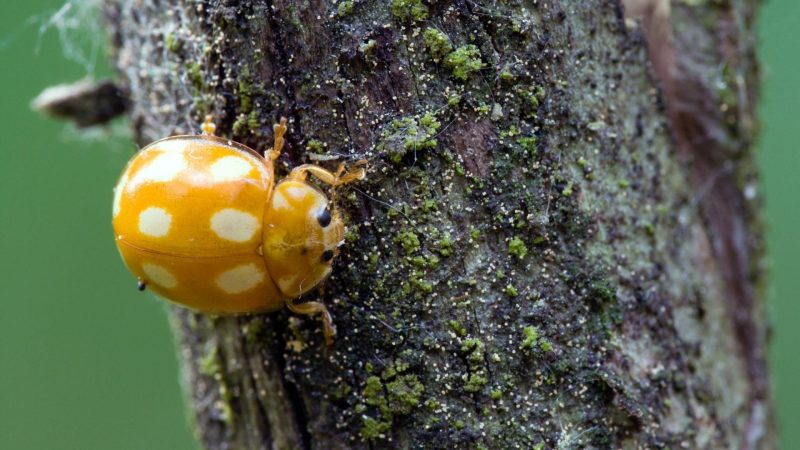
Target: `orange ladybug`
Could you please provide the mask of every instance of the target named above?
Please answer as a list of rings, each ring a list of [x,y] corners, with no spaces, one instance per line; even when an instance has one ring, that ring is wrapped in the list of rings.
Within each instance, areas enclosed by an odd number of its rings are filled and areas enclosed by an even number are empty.
[[[200,312],[226,314],[274,311],[286,306],[297,314],[321,314],[326,341],[330,344],[335,333],[331,317],[325,305],[318,302],[295,303],[295,299],[316,286],[330,274],[332,262],[344,238],[344,226],[338,211],[326,195],[307,181],[309,173],[331,187],[333,201],[337,186],[365,178],[364,161],[359,161],[353,171],[345,172],[343,164],[335,174],[315,165],[300,165],[276,185],[273,165],[283,147],[286,118],[274,126],[274,147],[263,157],[246,146],[214,135],[215,126],[209,115],[203,125],[203,134],[174,136],[151,143],[138,152],[127,165],[114,191],[113,222],[116,244],[127,267],[139,280],[140,289],[149,288],[162,297]]]

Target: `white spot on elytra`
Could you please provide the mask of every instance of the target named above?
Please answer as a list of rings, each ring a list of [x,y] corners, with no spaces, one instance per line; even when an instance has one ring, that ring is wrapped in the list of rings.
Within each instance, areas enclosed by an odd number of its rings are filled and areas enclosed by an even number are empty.
[[[265,277],[264,271],[252,263],[251,264],[239,266],[224,272],[216,278],[216,284],[224,291],[231,294],[237,294],[252,289],[264,281]]]
[[[291,275],[284,277],[277,280],[277,284],[281,291],[286,292],[291,290],[295,288],[298,280],[299,275]]]
[[[148,278],[148,280],[165,288],[171,289],[177,286],[178,282],[174,275],[162,266],[150,263],[142,263],[142,270]]]
[[[158,151],[165,152],[182,152],[186,151],[187,147],[187,143],[184,139],[178,138],[173,138],[161,141],[153,145],[153,148]]]
[[[210,168],[210,172],[216,181],[230,181],[240,179],[246,176],[254,167],[246,160],[237,156],[226,156],[217,160]]]
[[[307,188],[298,186],[289,186],[285,188],[286,195],[290,197],[293,201],[300,201],[306,196],[307,192]]]
[[[238,242],[245,242],[251,240],[259,228],[259,222],[257,218],[251,214],[235,209],[227,208],[217,212],[212,216],[210,225],[212,230],[220,237],[227,240]]]
[[[167,235],[170,228],[172,217],[167,211],[162,208],[155,207],[151,207],[142,211],[139,216],[138,228],[141,233],[151,237],[163,237]]]
[[[273,194],[272,205],[274,209],[288,209],[290,206],[287,200],[280,191],[275,191]]]
[[[138,185],[149,182],[165,182],[173,180],[180,172],[187,168],[187,161],[182,153],[161,153],[145,166],[136,172],[128,185],[131,189],[135,189]]]
[[[122,194],[125,187],[129,179],[127,171],[122,175],[117,185],[114,189],[113,208],[113,217],[115,217],[119,214],[120,210],[120,206]]]

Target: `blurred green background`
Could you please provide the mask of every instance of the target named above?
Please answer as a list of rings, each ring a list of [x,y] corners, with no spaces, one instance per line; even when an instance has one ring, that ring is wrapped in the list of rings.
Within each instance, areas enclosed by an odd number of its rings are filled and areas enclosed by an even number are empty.
[[[79,79],[91,72],[100,76],[109,73],[102,50],[93,58],[91,45],[99,30],[78,31],[82,1],[62,10],[65,1],[11,0],[0,19],[0,275],[0,449],[30,450],[47,449],[115,450],[134,449],[196,449],[182,400],[177,358],[163,305],[150,295],[137,292],[132,278],[127,274],[112,243],[110,220],[112,185],[135,148],[126,135],[125,122],[83,136],[64,124],[38,116],[27,106],[43,87]],[[800,417],[800,360],[796,344],[800,338],[800,304],[793,297],[800,289],[800,240],[796,235],[800,221],[798,169],[800,156],[795,144],[800,108],[800,1],[774,0],[765,3],[760,20],[761,56],[764,66],[762,117],[764,128],[760,152],[768,210],[771,275],[769,312],[775,326],[771,351],[774,386],[785,448],[800,448],[800,427],[792,426]],[[59,10],[59,27],[42,28]]]
[[[102,50],[93,58],[91,43],[104,36],[97,30],[86,29],[81,17],[88,1],[76,0],[64,11],[65,0],[5,0],[0,18],[0,218],[0,408],[0,449],[7,450],[172,450],[197,449],[183,404],[176,353],[164,305],[148,293],[137,292],[134,280],[125,271],[112,240],[110,220],[112,187],[135,147],[122,131],[128,126],[122,121],[109,129],[93,131],[88,140],[63,123],[46,119],[31,111],[29,103],[43,87],[84,78],[90,70],[101,75],[110,73]],[[59,28],[50,27],[40,36],[40,28],[55,15]],[[91,60],[97,60],[97,70],[92,69]]]

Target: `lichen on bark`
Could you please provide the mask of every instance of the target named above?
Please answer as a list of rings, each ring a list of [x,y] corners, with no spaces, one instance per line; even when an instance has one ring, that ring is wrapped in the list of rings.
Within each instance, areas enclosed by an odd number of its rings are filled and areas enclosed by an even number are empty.
[[[569,448],[748,447],[754,401],[768,407],[766,395],[753,396],[753,361],[736,336],[739,319],[731,313],[726,276],[693,174],[678,156],[658,87],[641,27],[624,17],[618,2],[507,1],[489,2],[411,1],[375,2],[207,1],[108,1],[106,7],[116,62],[130,96],[131,117],[139,143],[196,128],[203,114],[215,114],[219,133],[263,151],[270,145],[272,123],[282,114],[290,118],[289,142],[278,164],[280,173],[310,159],[369,160],[369,178],[339,197],[348,225],[346,244],[320,297],[330,306],[340,333],[332,350],[324,349],[317,321],[281,313],[241,317],[211,317],[176,309],[173,314],[197,434],[206,448]],[[753,334],[765,331],[756,307],[748,306]],[[750,446],[766,449],[773,444],[763,432]],[[747,12],[753,5],[736,3],[718,8]],[[756,426],[770,430],[768,413]]]

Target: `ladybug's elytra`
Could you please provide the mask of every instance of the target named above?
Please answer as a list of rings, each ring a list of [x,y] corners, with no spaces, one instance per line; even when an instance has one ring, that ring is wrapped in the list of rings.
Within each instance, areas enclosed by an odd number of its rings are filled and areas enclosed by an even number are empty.
[[[315,165],[304,164],[296,168],[282,181],[275,183],[274,162],[281,152],[286,126],[285,117],[275,127],[274,147],[263,157],[246,146],[213,135],[215,127],[209,116],[203,126],[203,134],[174,136],[151,143],[138,152],[127,165],[115,189],[113,208],[113,225],[117,246],[127,267],[138,279],[140,288],[148,287],[161,296],[199,312],[226,314],[274,311],[285,306],[299,314],[321,314],[326,340],[330,345],[335,331],[327,307],[319,302],[295,303],[297,297],[315,287],[330,274],[332,261],[344,239],[344,226],[339,213],[323,192],[307,182],[308,173],[332,188],[331,200],[335,200],[335,187],[365,178],[364,161],[359,161],[353,171],[345,172],[343,164],[335,174]]]

